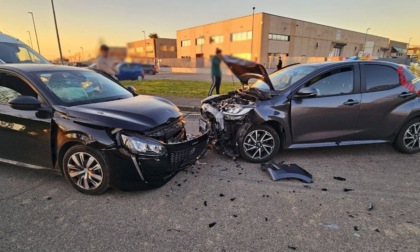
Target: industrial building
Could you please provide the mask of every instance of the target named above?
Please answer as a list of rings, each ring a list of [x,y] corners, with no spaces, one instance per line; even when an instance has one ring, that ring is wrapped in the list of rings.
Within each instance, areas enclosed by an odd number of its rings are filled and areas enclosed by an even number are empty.
[[[317,57],[321,58],[334,57],[338,58],[364,55],[373,58],[383,58],[388,55],[389,45],[389,38],[344,29],[265,13],[255,14],[198,26],[177,31],[177,58],[197,60],[202,58],[205,62],[215,52],[216,48],[222,49],[224,54],[236,56],[242,58],[259,62],[266,65],[281,56],[294,57]]]
[[[176,58],[177,56],[176,39],[162,38],[151,38],[127,43],[127,60],[134,62],[141,62],[147,60],[153,60],[157,58],[161,59],[170,58]]]

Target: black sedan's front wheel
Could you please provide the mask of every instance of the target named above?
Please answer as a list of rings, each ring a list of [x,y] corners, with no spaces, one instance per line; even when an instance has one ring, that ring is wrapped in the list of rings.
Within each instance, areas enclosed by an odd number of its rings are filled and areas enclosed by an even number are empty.
[[[108,189],[109,183],[109,169],[102,154],[96,150],[86,146],[79,145],[71,147],[65,154],[62,162],[63,172],[68,181],[78,190],[83,193],[96,195],[104,193]]]
[[[251,127],[246,133],[244,137],[240,142],[239,147],[240,154],[242,158],[250,162],[257,163],[265,162],[272,159],[278,152],[280,148],[280,139],[276,131],[271,127],[267,125],[256,125],[258,126]]]
[[[410,121],[402,128],[395,141],[395,146],[400,152],[411,154],[416,153],[420,151],[420,118],[417,118]]]

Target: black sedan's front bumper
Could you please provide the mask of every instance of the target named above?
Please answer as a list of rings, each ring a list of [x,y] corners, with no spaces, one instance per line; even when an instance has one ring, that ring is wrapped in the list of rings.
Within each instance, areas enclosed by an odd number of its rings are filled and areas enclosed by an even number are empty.
[[[123,190],[135,190],[159,187],[163,185],[168,181],[179,171],[184,169],[189,166],[194,164],[198,158],[206,153],[209,135],[209,130],[199,137],[183,142],[165,145],[167,151],[164,155],[156,157],[149,157],[138,155],[131,155],[122,148],[110,150],[105,150],[110,168],[111,166],[110,177],[110,186]]]

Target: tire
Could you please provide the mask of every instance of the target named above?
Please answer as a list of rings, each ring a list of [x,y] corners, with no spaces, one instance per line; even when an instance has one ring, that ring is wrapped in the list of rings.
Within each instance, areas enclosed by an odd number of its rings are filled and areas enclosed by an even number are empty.
[[[395,141],[394,146],[396,149],[403,153],[411,154],[418,153],[420,150],[420,118],[415,118],[404,125],[401,129]]]
[[[67,150],[62,161],[62,166],[63,172],[66,178],[72,185],[76,189],[81,192],[86,194],[97,195],[104,193],[109,188],[109,168],[102,153],[90,147],[81,145],[76,145]]]
[[[140,75],[137,77],[137,80],[142,81],[140,80],[144,80],[144,77]]]
[[[279,152],[280,148],[280,140],[279,136],[275,130],[271,127],[267,125],[258,125],[252,127],[245,132],[243,139],[238,140],[240,156],[247,161],[254,163],[259,163],[266,162],[270,160]]]

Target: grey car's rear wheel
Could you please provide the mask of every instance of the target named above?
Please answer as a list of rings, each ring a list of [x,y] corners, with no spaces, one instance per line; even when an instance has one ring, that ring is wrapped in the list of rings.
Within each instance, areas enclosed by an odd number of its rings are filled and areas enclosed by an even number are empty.
[[[95,149],[85,146],[78,145],[72,147],[65,153],[62,165],[63,165],[63,172],[70,183],[78,190],[87,194],[100,194],[104,192],[108,189],[109,181],[109,169],[102,154]]]
[[[280,139],[276,131],[271,127],[267,125],[256,125],[258,126],[251,127],[245,134],[244,138],[239,141],[239,149],[241,157],[246,160],[250,162],[258,163],[265,162],[272,159],[278,152],[280,148]]]
[[[417,118],[410,121],[403,127],[398,135],[396,140],[395,143],[395,147],[401,152],[410,154],[419,152],[420,150],[420,118]]]

